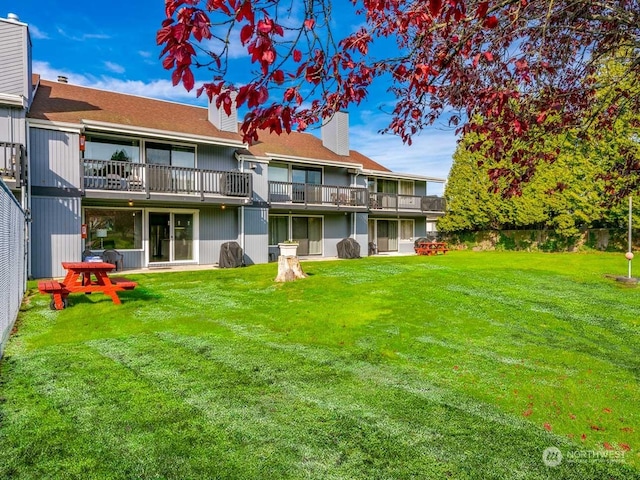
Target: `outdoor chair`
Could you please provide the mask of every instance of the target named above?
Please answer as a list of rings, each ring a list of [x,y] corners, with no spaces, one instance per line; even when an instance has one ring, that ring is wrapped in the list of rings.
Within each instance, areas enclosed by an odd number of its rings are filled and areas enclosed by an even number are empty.
[[[101,255],[104,262],[109,263],[116,265],[116,271],[121,271],[123,268],[123,260],[124,256],[116,250],[112,249],[108,249],[103,251],[102,255]]]

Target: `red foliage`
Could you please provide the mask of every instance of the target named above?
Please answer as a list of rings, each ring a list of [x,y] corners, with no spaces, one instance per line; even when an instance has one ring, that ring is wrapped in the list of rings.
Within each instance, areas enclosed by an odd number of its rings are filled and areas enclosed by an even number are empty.
[[[557,154],[537,155],[530,145],[544,143],[545,138],[565,129],[583,126],[587,111],[591,123],[607,129],[620,109],[614,106],[619,102],[638,113],[640,100],[625,98],[624,91],[618,92],[593,114],[597,100],[593,75],[601,59],[622,45],[640,48],[637,27],[640,17],[637,0],[560,0],[552,2],[465,0],[383,0],[352,2],[365,27],[335,42],[329,0],[304,1],[304,13],[295,19],[288,3],[269,0],[165,0],[165,19],[156,36],[165,68],[173,71],[172,81],[193,89],[192,65],[213,69],[212,83],[226,81],[225,88],[238,91],[244,87],[250,91],[236,97],[237,105],[251,108],[242,128],[246,141],[256,141],[259,130],[302,129],[362,101],[375,79],[382,77],[396,100],[386,132],[394,133],[408,144],[416,133],[453,109],[451,121],[459,133],[477,132],[488,140],[486,154],[505,165],[489,172],[496,184],[506,184],[506,195],[520,195],[522,183],[532,178],[538,163],[554,161]],[[229,45],[239,42],[258,69],[236,86],[228,80]],[[395,40],[397,49],[386,57],[375,51],[377,39]],[[196,62],[193,44],[207,39],[208,63]],[[629,62],[629,74],[640,74],[640,62]],[[267,106],[270,96],[263,92],[286,92]],[[278,117],[286,110],[287,118]]]

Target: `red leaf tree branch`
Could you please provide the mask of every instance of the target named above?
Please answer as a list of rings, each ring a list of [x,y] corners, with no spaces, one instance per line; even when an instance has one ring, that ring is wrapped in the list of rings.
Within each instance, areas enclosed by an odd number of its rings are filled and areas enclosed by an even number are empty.
[[[396,100],[386,131],[398,135],[408,144],[416,133],[445,115],[460,133],[476,132],[492,141],[487,154],[504,163],[489,173],[493,178],[508,179],[506,194],[519,194],[521,183],[532,177],[539,161],[553,161],[553,154],[540,158],[529,154],[531,142],[544,142],[545,135],[596,124],[608,129],[621,109],[638,111],[640,100],[610,86],[609,95],[596,97],[596,70],[608,56],[624,51],[627,56],[626,75],[637,76],[640,71],[640,6],[637,0],[352,0],[353,12],[362,19],[363,28],[336,40],[331,0],[307,0],[303,2],[270,0],[166,0],[166,17],[157,35],[164,67],[171,71],[174,84],[182,83],[188,91],[194,87],[192,68],[204,66],[212,70],[212,80],[197,89],[228,109],[234,92],[236,105],[250,108],[241,128],[246,141],[254,142],[262,129],[278,132],[302,129],[364,100],[376,80],[384,83]],[[239,44],[246,52],[250,75],[237,84],[229,81],[230,48]]]

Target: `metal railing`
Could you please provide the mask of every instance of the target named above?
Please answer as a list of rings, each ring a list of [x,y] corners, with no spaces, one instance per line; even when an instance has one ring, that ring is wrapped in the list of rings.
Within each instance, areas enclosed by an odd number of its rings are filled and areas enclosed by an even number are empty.
[[[153,164],[136,163],[121,161],[83,159],[83,176],[82,183],[85,189],[110,190],[153,193],[172,193],[204,196],[209,194],[239,197],[252,197],[252,181],[251,174],[238,172],[218,171]]]
[[[369,195],[369,206],[370,210],[414,211],[419,212],[444,212],[445,208],[445,198],[436,196],[424,196],[384,193],[378,192],[377,193],[371,192]]]
[[[17,317],[24,294],[26,285],[26,248],[25,241],[26,217],[24,212],[13,195],[2,180],[0,180],[0,358],[7,340]]]
[[[11,178],[23,186],[26,182],[26,157],[24,145],[16,143],[0,142],[0,176]]]
[[[274,181],[269,181],[269,203],[276,203],[314,205],[367,207],[368,203],[368,194],[366,188],[298,183]]]

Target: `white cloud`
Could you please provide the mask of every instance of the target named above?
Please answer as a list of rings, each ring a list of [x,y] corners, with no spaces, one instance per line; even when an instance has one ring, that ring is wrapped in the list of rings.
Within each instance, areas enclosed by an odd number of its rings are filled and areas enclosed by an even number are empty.
[[[42,31],[34,25],[30,23],[29,28],[29,30],[30,34],[33,39],[48,39],[50,38],[47,33]]]
[[[125,68],[122,66],[113,62],[107,61],[105,61],[104,64],[105,68],[110,71],[119,74],[121,74],[125,72]]]
[[[390,134],[380,134],[379,131],[386,126],[391,117],[382,113],[377,113],[370,111],[361,111],[359,122],[351,121],[350,134],[350,147],[358,151],[390,169],[396,172],[407,173],[434,177],[447,178],[450,170],[457,140],[453,130],[448,128],[428,127],[412,138],[412,145],[403,144],[400,137]]]
[[[146,58],[150,58],[152,55],[152,53],[147,51],[138,51],[138,53],[141,57]]]
[[[194,91],[188,92],[181,86],[174,87],[170,80],[159,79],[148,82],[129,80],[123,80],[107,76],[96,77],[91,75],[85,75],[60,69],[53,67],[47,62],[33,61],[33,72],[41,75],[42,78],[49,80],[56,80],[59,75],[66,76],[71,84],[131,94],[146,97],[180,102],[203,106],[205,103],[204,97],[197,99]]]
[[[108,39],[112,38],[107,34],[95,33],[86,33],[79,35],[71,35],[67,33],[64,29],[60,27],[56,27],[57,32],[62,36],[70,40],[75,41],[79,41],[79,42],[87,40],[97,39],[101,40],[104,39]]]

